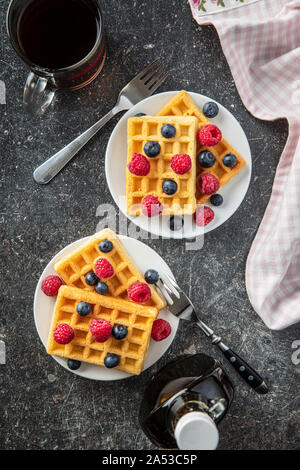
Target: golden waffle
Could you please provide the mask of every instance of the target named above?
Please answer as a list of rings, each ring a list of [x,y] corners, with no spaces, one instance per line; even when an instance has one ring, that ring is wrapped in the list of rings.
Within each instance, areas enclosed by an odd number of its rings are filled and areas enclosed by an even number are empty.
[[[115,233],[109,229],[106,229],[94,235],[86,242],[85,242],[69,254],[64,257],[55,264],[54,268],[57,273],[63,280],[65,284],[91,291],[95,291],[95,287],[85,284],[85,277],[86,273],[93,271],[95,263],[98,257],[105,258],[110,262],[114,269],[114,277],[105,280],[109,290],[108,295],[128,300],[127,290],[131,284],[137,281],[145,282],[144,278],[129,256],[121,242]],[[159,310],[166,306],[166,302],[153,286],[149,286],[151,290],[151,299],[143,305],[155,307]],[[99,243],[104,240],[110,240],[114,247],[112,251],[108,253],[104,253],[99,250]]]
[[[141,374],[150,339],[153,322],[156,317],[157,312],[156,308],[142,306],[123,300],[105,296],[68,286],[61,286],[57,297],[46,349],[48,354],[74,359],[103,366],[107,353],[113,353],[119,355],[120,361],[116,368],[132,374]],[[99,318],[105,319],[113,326],[117,324],[125,325],[128,330],[128,336],[123,340],[117,340],[112,336],[103,343],[95,342],[89,329],[90,320]],[[66,323],[74,329],[74,338],[68,345],[62,345],[55,342],[53,336],[55,328],[59,323]],[[85,317],[79,315],[76,310],[77,304],[83,301],[89,303],[91,307],[91,313]]]
[[[197,139],[197,155],[204,150],[209,150],[215,156],[215,164],[210,168],[205,169],[201,167],[197,160],[196,167],[197,179],[196,190],[196,198],[197,204],[202,204],[211,197],[208,195],[204,194],[199,190],[198,183],[200,178],[203,173],[210,173],[215,175],[219,179],[221,187],[228,183],[231,179],[239,173],[246,163],[242,156],[230,145],[224,137],[223,137],[220,143],[212,147],[201,146]],[[190,95],[185,91],[181,91],[171,99],[160,111],[157,115],[160,116],[193,116],[197,118],[198,122],[198,128],[201,129],[204,125],[213,124],[205,116],[195,104]],[[232,168],[226,167],[223,163],[223,157],[232,152],[237,158],[237,164]]]
[[[155,141],[159,143],[161,147],[161,152],[156,158],[148,158],[150,165],[150,171],[147,176],[136,176],[126,169],[126,190],[127,212],[130,215],[141,215],[141,204],[144,197],[150,194],[156,196],[164,207],[163,214],[191,214],[195,212],[196,202],[195,198],[196,176],[196,136],[197,122],[195,118],[189,117],[171,117],[173,118],[144,116],[145,117],[134,117],[128,119],[128,153],[127,164],[131,161],[132,156],[135,152],[145,155],[144,150],[144,145],[149,141]],[[191,157],[192,165],[191,170],[182,175],[178,175],[171,169],[170,164],[172,157],[177,154],[187,154]],[[162,190],[162,182],[167,179],[175,180],[178,186],[177,192],[173,195],[167,195]],[[172,124],[176,129],[176,134],[174,138],[164,138],[161,133],[161,127],[166,124]]]

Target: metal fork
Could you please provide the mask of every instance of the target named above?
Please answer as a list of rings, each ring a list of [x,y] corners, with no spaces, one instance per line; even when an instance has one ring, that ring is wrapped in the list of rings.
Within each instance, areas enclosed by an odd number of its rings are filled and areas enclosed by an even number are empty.
[[[172,278],[166,274],[164,274],[165,281],[161,276],[157,284],[157,286],[167,301],[169,310],[180,319],[191,321],[195,322],[205,335],[210,338],[213,345],[217,345],[229,362],[244,380],[249,385],[259,394],[265,394],[268,392],[268,388],[262,377],[240,357],[231,349],[222,342],[222,338],[219,336],[201,320],[191,301],[187,296]]]
[[[117,102],[113,109],[87,130],[50,158],[35,170],[33,174],[34,180],[40,184],[46,184],[51,181],[78,152],[111,118],[120,112],[130,109],[140,101],[152,95],[167,77],[169,73],[162,69],[159,59],[157,59],[135,77],[123,88],[119,94]]]

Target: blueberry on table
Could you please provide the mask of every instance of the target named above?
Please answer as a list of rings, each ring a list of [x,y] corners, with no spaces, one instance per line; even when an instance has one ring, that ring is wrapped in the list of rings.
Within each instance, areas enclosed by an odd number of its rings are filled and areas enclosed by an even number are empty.
[[[203,108],[203,112],[205,116],[209,118],[213,118],[216,117],[219,111],[219,109],[218,105],[214,102],[208,102],[204,104]]]
[[[171,230],[173,231],[177,231],[181,229],[183,227],[184,223],[184,221],[182,217],[178,216],[174,216],[170,217],[169,225]]]
[[[163,137],[167,138],[171,138],[175,137],[176,133],[176,129],[173,125],[169,124],[165,124],[161,129],[161,133]]]
[[[76,308],[77,312],[80,316],[87,316],[91,311],[91,305],[86,302],[81,302],[79,303],[78,303]]]
[[[223,164],[228,167],[232,167],[231,168],[235,166],[237,162],[237,157],[233,154],[228,154],[223,157]]]
[[[198,156],[198,162],[200,166],[204,168],[208,168],[212,167],[215,163],[215,158],[212,152],[208,151],[209,150],[205,150],[201,152],[200,152]]]
[[[70,359],[68,359],[68,368],[72,370],[78,370],[80,368],[81,364],[82,363],[78,360]]]
[[[112,335],[115,339],[120,340],[124,339],[127,335],[128,334],[128,330],[126,326],[125,325],[117,324],[113,327],[112,331]]]
[[[113,250],[113,243],[111,241],[107,240],[104,240],[99,243],[99,249],[100,251],[105,253],[110,252]]]
[[[145,279],[148,284],[156,284],[159,280],[159,274],[156,270],[152,269],[150,269],[145,272],[144,277]]]
[[[165,180],[162,184],[162,189],[164,193],[168,195],[172,195],[176,193],[178,188],[177,183],[173,180]]]
[[[223,204],[223,197],[219,194],[213,194],[210,198],[210,200],[211,204],[215,206],[219,206]]]
[[[113,368],[117,366],[118,366],[120,360],[118,355],[112,353],[108,353],[105,358],[104,361],[104,363],[105,367],[109,368]]]
[[[99,280],[98,276],[92,271],[85,275],[85,281],[87,285],[92,286],[96,285]]]
[[[150,141],[145,144],[144,149],[145,154],[150,158],[153,158],[160,154],[161,148],[159,143],[155,141]]]
[[[108,291],[108,286],[105,282],[101,281],[99,281],[96,285],[95,290],[96,288],[96,292],[103,295],[107,293]]]

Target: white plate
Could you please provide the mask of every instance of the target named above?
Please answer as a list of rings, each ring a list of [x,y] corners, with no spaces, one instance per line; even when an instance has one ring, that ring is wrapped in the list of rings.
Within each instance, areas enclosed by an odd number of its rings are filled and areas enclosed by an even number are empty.
[[[72,251],[90,237],[86,237],[69,245],[59,252],[49,263],[44,270],[37,285],[34,298],[34,318],[37,331],[44,346],[46,345],[55,303],[57,297],[49,297],[44,294],[41,289],[42,280],[47,276],[52,274],[56,274],[53,268],[55,262]],[[171,270],[162,258],[153,250],[143,243],[137,240],[119,235],[124,245],[130,256],[134,259],[137,266],[142,273],[151,267],[161,273],[167,273],[173,277]],[[56,356],[52,356],[56,361],[69,371],[86,378],[97,380],[117,380],[127,378],[133,375],[116,369],[107,369],[104,367],[86,363],[82,363],[81,367],[75,371],[71,371],[67,365],[67,359]],[[152,366],[167,350],[171,344],[175,336],[179,322],[179,320],[175,317],[165,308],[159,312],[159,317],[167,320],[171,324],[172,331],[169,337],[159,343],[151,339],[147,355],[145,359],[144,370]]]
[[[211,121],[220,128],[223,135],[237,151],[242,154],[247,164],[241,172],[226,185],[217,192],[224,197],[224,203],[219,207],[213,207],[209,202],[205,204],[211,206],[216,214],[214,220],[204,228],[196,226],[192,221],[192,216],[185,216],[185,222],[183,231],[175,232],[171,231],[168,224],[169,216],[155,217],[149,219],[144,216],[134,217],[126,215],[125,196],[125,177],[127,158],[127,119],[140,112],[154,116],[178,91],[172,91],[154,95],[142,101],[124,114],[114,129],[109,140],[106,152],[105,165],[106,178],[113,199],[122,212],[136,225],[148,232],[168,238],[190,238],[207,233],[217,228],[230,218],[242,203],[248,189],[251,177],[252,162],[250,149],[247,138],[241,126],[232,114],[218,102],[219,114]],[[189,92],[195,102],[201,110],[206,101],[216,101],[200,94]]]

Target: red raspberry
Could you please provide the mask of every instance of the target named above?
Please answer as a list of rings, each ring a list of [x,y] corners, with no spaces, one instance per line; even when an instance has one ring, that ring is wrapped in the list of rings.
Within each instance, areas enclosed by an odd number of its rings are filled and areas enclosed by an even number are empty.
[[[217,177],[210,173],[204,173],[199,178],[197,183],[200,190],[203,194],[207,194],[210,195],[214,194],[219,190],[220,186],[220,182]]]
[[[139,176],[146,176],[150,171],[150,164],[146,157],[143,155],[139,153],[133,153],[132,159],[131,160],[128,164],[127,166],[129,171],[133,174]]]
[[[112,266],[109,261],[105,258],[98,258],[96,261],[94,271],[96,275],[100,278],[106,279],[112,277],[114,274],[114,270]]]
[[[71,326],[65,323],[61,323],[56,326],[56,327],[54,331],[53,337],[55,341],[59,344],[67,344],[71,342],[73,340],[74,336],[74,332]]]
[[[194,218],[197,226],[202,227],[207,225],[213,220],[215,215],[213,210],[210,207],[206,206],[198,206],[195,213]]]
[[[171,331],[171,327],[169,323],[166,320],[162,319],[158,319],[153,322],[152,332],[151,333],[152,338],[156,341],[161,341],[168,337],[170,335]]]
[[[49,275],[42,281],[41,288],[44,293],[48,296],[56,296],[60,287],[63,283],[59,276],[53,275]]]
[[[142,202],[142,213],[147,216],[150,217],[156,216],[160,214],[162,212],[163,208],[163,207],[159,200],[153,195],[148,195],[146,196],[145,196]]]
[[[177,154],[172,157],[170,165],[172,169],[176,174],[180,174],[180,175],[184,174],[190,170],[191,168],[191,159],[189,155],[185,154]]]
[[[112,331],[112,325],[107,321],[103,319],[92,319],[89,325],[89,328],[94,340],[97,342],[102,343],[106,341],[111,335]]]
[[[199,141],[201,145],[211,147],[209,146],[214,146],[218,144],[221,140],[222,138],[222,134],[220,130],[217,126],[210,124],[209,124],[202,127],[197,134],[198,141]]]
[[[137,281],[138,282],[133,283],[128,289],[128,295],[131,300],[138,303],[144,303],[148,301],[151,297],[151,290],[149,286],[145,283]]]

